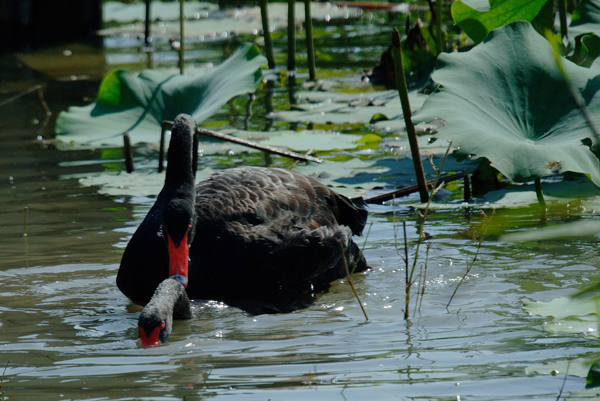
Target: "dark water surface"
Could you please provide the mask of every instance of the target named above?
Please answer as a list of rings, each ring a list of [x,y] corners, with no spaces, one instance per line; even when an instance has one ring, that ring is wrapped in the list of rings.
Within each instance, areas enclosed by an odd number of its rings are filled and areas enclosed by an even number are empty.
[[[600,261],[595,240],[562,240],[519,244],[500,242],[497,233],[538,226],[539,218],[535,212],[498,213],[493,232],[485,237],[477,261],[448,309],[446,305],[477,248],[472,238],[481,234],[483,218],[477,211],[455,210],[432,212],[424,228],[432,237],[427,262],[425,294],[418,312],[412,299],[410,321],[404,321],[404,263],[396,248],[395,232],[400,238],[399,221],[407,219],[411,259],[417,237],[418,213],[404,206],[372,206],[371,225],[364,252],[373,269],[353,278],[369,318],[367,322],[345,279],[333,284],[330,292],[317,295],[313,307],[288,314],[253,316],[215,302],[196,302],[194,320],[176,322],[167,345],[143,350],[136,344],[138,310],[116,289],[115,278],[121,254],[129,238],[153,202],[154,189],[146,193],[120,195],[101,186],[88,186],[88,177],[124,166],[121,160],[109,160],[99,151],[59,151],[53,143],[53,120],[60,109],[95,98],[97,80],[56,81],[23,67],[11,56],[2,60],[1,100],[39,84],[48,84],[43,95],[52,113],[47,127],[43,127],[46,113],[36,92],[0,107],[0,367],[6,366],[0,399],[89,400],[196,400],[211,399],[234,400],[457,400],[555,400],[560,392],[569,399],[594,397],[595,391],[584,392],[586,371],[597,352],[597,327],[594,321],[585,332],[548,331],[545,324],[554,318],[531,315],[523,310],[523,301],[546,301],[568,296],[598,278]],[[148,166],[155,164],[156,151],[138,148],[135,162],[142,166],[137,176],[159,187],[163,177]],[[225,162],[223,155],[200,163],[213,168],[264,158],[238,156]],[[343,82],[355,82],[356,71],[335,70]],[[555,222],[565,220],[564,211],[549,218]],[[290,166],[290,162],[274,157],[274,165]],[[574,209],[569,218],[582,214]],[[225,109],[214,121],[228,114]]]

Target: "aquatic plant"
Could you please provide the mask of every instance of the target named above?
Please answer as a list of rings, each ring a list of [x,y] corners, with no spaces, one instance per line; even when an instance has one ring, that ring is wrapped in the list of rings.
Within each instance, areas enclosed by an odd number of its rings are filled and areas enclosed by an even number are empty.
[[[433,78],[440,86],[427,100],[415,120],[425,122],[439,117],[447,123],[435,137],[452,140],[456,148],[454,153],[458,158],[487,159],[493,167],[513,182],[530,182],[549,175],[569,171],[584,174],[600,187],[600,167],[597,156],[592,151],[597,145],[589,138],[592,134],[587,121],[581,113],[566,81],[555,61],[550,43],[533,29],[529,22],[519,21],[493,31],[485,41],[468,52],[440,55]],[[595,95],[600,89],[600,77],[593,71],[579,66],[567,60],[563,60],[563,68],[571,78],[570,84],[580,93],[594,123],[600,123],[600,97]]]
[[[79,107],[71,107],[65,112],[59,114],[56,124],[57,139],[78,146],[120,146],[122,142],[122,133],[128,131],[131,138],[132,144],[157,141],[162,121],[173,120],[181,111],[190,114],[198,122],[205,120],[218,110],[233,97],[255,91],[262,78],[262,66],[267,63],[257,46],[250,44],[245,44],[233,55],[217,67],[207,69],[197,76],[184,76],[163,71],[146,70],[138,74],[124,70],[119,70],[108,73],[101,82],[96,100],[87,106]]]
[[[492,30],[506,25],[519,20],[532,22],[539,17],[541,19],[545,18],[544,25],[548,28],[553,22],[553,5],[554,1],[542,0],[531,0],[527,1],[517,0],[489,0],[489,6],[485,0],[476,2],[477,6],[471,7],[460,0],[453,3],[451,8],[452,16],[456,24],[476,43],[482,42]],[[542,14],[541,12],[544,7],[546,8]],[[482,10],[486,8],[490,9]]]

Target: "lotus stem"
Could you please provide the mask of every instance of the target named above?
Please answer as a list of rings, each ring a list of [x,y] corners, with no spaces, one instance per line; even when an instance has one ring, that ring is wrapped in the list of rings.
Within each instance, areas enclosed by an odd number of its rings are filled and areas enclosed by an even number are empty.
[[[412,115],[408,95],[406,80],[402,58],[402,53],[400,45],[400,35],[398,30],[394,28],[392,34],[392,53],[394,61],[396,80],[403,111],[405,123],[413,160],[417,184],[419,189],[420,199],[422,203],[428,202],[429,198],[424,171],[420,154],[417,136],[414,125],[411,118]]]
[[[298,100],[296,96],[296,83],[297,85],[296,77],[294,72],[288,72],[288,97],[290,105],[294,105],[298,103]],[[291,123],[291,126],[296,127],[297,127],[298,123]],[[297,128],[293,128],[294,131]]]
[[[471,201],[471,193],[470,180],[467,172],[464,177],[464,199],[467,203],[470,199]]]
[[[406,231],[406,222],[407,221],[403,220],[403,232],[404,238],[405,258],[405,308],[404,319],[407,320],[409,319],[409,312],[410,292],[410,288],[412,284],[409,280],[409,266],[408,243]]]
[[[193,136],[193,147],[192,152],[193,150],[192,159],[192,163],[193,175],[195,179],[198,167],[198,154],[199,140],[199,136],[197,130],[195,130]]]
[[[295,0],[288,0],[288,45],[287,64],[288,74],[295,74],[295,55],[296,51],[295,20]]]
[[[433,0],[427,0],[428,5],[431,13],[432,24],[436,22],[437,20],[437,16],[436,9],[434,5]]]
[[[26,205],[24,208],[24,217],[23,232],[23,236],[26,237],[28,236],[27,232],[28,214],[28,208]]]
[[[305,8],[305,21],[306,35],[307,57],[309,73],[309,81],[316,81],[316,76],[315,55],[313,33],[312,27],[311,4],[311,0],[304,0]]]
[[[546,219],[546,215],[547,205],[544,198],[542,190],[540,178],[535,178],[534,183],[537,199],[542,211],[542,219],[544,220]]]
[[[246,106],[246,116],[244,120],[244,129],[247,130],[249,129],[250,120],[253,114],[252,111],[252,107],[253,103],[256,98],[256,96],[253,92],[248,95],[248,100]]]
[[[144,42],[147,49],[150,45],[150,27],[151,21],[150,23],[151,17],[150,9],[151,7],[151,0],[145,0],[145,23]]]
[[[275,82],[272,80],[267,80],[265,88],[264,103],[264,109],[267,116],[274,111],[273,101],[273,97],[275,89]],[[267,117],[263,131],[269,131],[273,125],[273,119]]]
[[[442,9],[443,7],[442,0],[436,0],[436,7],[435,5],[436,13],[436,21],[437,49],[437,53],[440,54],[442,53],[445,47],[442,29],[442,16],[443,14]]]
[[[163,121],[161,125],[161,132],[160,139],[158,163],[158,172],[161,173],[164,169],[165,146],[165,133],[167,129],[168,128],[172,126],[172,122],[170,126],[168,122],[164,121]]]
[[[566,0],[559,0],[558,3],[558,9],[559,13],[560,23],[561,38],[564,40],[568,36],[567,15],[567,7]]]
[[[273,47],[273,43],[270,30],[270,25],[268,13],[268,0],[260,0],[259,2],[261,13],[262,26],[263,30],[263,35],[265,43],[265,47],[266,55],[268,62],[268,66],[270,70],[276,67]]]
[[[124,149],[124,153],[126,169],[127,173],[132,173],[134,170],[133,155],[130,137],[127,131],[125,131],[124,133],[123,131]]]
[[[145,20],[144,43],[144,51],[147,57],[147,68],[152,68],[152,53],[150,32],[151,24],[151,0],[145,0]]]
[[[184,66],[185,62],[184,61],[185,46],[184,21],[185,23],[184,8],[185,0],[180,0],[180,37],[179,58],[179,62],[180,74],[183,75],[184,73]]]

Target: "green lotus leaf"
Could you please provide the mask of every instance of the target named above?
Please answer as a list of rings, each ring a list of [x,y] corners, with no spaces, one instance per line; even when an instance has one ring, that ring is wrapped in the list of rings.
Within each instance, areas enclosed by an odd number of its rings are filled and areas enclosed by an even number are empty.
[[[564,239],[570,237],[579,237],[577,238],[592,237],[600,233],[600,223],[593,220],[580,220],[578,221],[540,228],[534,230],[519,232],[501,236],[501,241],[534,241],[557,240]]]
[[[583,34],[575,37],[575,48],[573,54],[569,59],[579,65],[585,67],[590,68],[594,62],[600,55],[600,37],[595,34]]]
[[[543,324],[543,329],[551,333],[558,334],[583,334],[587,336],[598,336],[598,308],[595,300],[585,300],[559,297],[547,302],[538,302],[524,301],[523,308],[528,314],[542,316],[549,319]],[[580,266],[584,269],[589,270],[586,266]]]
[[[600,36],[600,0],[582,0],[574,11],[572,17],[569,27],[569,36],[578,35],[590,33],[594,33]]]
[[[485,39],[489,32],[496,28],[506,25],[512,22],[520,20],[527,21],[533,21],[539,13],[548,0],[489,0],[490,9],[486,11],[480,11],[471,7],[460,0],[452,4],[451,10],[452,16],[456,24],[474,41],[478,43]]]
[[[190,114],[199,123],[218,111],[228,100],[235,96],[255,91],[262,77],[261,66],[266,65],[266,60],[255,45],[245,44],[228,59],[216,67],[208,69],[195,76],[176,75],[160,71],[146,70],[139,74],[122,70],[115,71],[107,74],[101,83],[96,101],[84,107],[71,107],[66,111],[59,114],[56,124],[57,139],[74,147],[122,146],[122,132],[128,131],[133,144],[143,142],[158,142],[162,120],[172,120],[180,113]]]
[[[600,187],[600,168],[598,159],[588,146],[592,133],[571,95],[569,89],[554,60],[551,45],[526,22],[520,21],[495,30],[485,41],[468,52],[440,55],[433,79],[442,86],[425,103],[415,121],[431,121],[436,118],[444,119],[447,123],[435,137],[452,140],[458,157],[487,158],[495,168],[511,180],[517,182],[528,182],[546,175],[571,171],[585,174]],[[592,71],[563,59],[563,65],[571,80],[572,85],[579,91],[594,124],[600,127],[600,96],[596,96],[600,86],[600,78]]]
[[[600,55],[600,0],[584,0],[579,3],[572,16],[568,31],[570,41],[569,48],[573,50],[569,59],[581,66],[587,67],[591,67],[594,62]]]

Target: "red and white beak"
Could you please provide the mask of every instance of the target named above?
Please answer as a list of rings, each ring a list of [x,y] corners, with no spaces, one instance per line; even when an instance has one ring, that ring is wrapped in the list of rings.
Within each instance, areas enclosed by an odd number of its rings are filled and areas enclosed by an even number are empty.
[[[188,231],[180,242],[177,246],[167,232],[169,261],[169,277],[173,277],[180,281],[185,288],[188,282],[188,262],[189,258]]]
[[[160,337],[161,331],[165,328],[166,324],[165,322],[162,322],[161,326],[155,327],[149,335],[138,323],[139,331],[139,336],[141,343],[143,347],[153,347],[157,346],[161,344]]]

